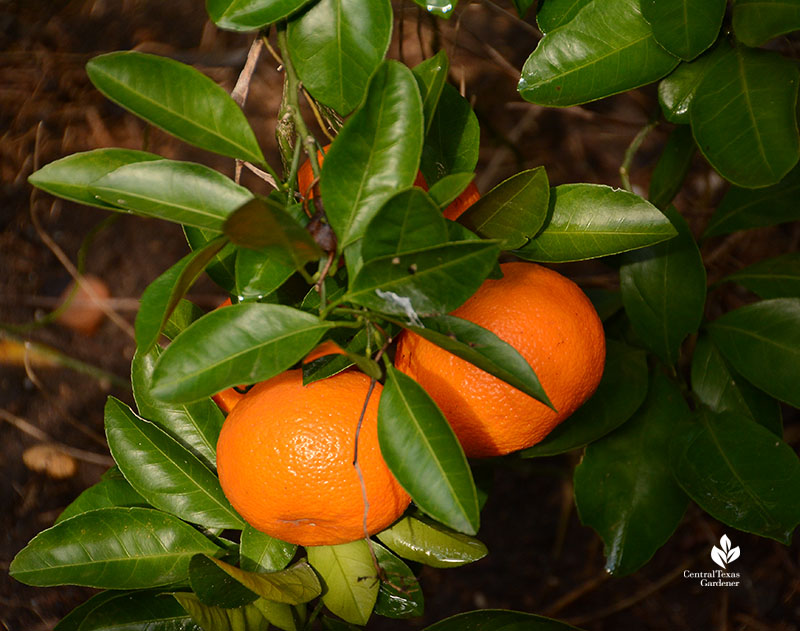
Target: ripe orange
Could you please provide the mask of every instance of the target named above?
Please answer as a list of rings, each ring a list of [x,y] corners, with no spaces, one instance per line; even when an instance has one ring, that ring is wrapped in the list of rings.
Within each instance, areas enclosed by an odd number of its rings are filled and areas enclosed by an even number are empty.
[[[488,279],[472,297],[451,314],[475,323],[493,332],[516,349],[532,366],[557,412],[504,382],[414,334],[405,332],[399,341],[395,363],[398,368],[419,382],[433,398],[447,418],[468,456],[479,457],[503,455],[536,444],[580,406],[595,390],[603,373],[605,357],[605,338],[602,324],[591,302],[575,283],[553,270],[531,263],[506,263],[502,265],[503,279]]]
[[[281,540],[306,546],[333,545],[364,538],[364,503],[359,477],[353,463],[356,430],[370,383],[369,377],[359,372],[345,372],[303,387],[301,370],[290,370],[255,386],[230,413],[222,428],[217,447],[217,466],[223,491],[236,510],[255,528]],[[411,500],[388,469],[379,449],[377,434],[377,410],[382,386],[376,384],[365,413],[359,436],[358,461],[364,480],[368,502],[367,531],[370,535],[385,529],[402,515]]]

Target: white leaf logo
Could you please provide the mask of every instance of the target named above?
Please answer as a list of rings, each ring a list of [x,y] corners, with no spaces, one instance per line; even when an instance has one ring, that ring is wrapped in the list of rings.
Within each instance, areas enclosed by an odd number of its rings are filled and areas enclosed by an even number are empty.
[[[712,560],[718,565],[724,569],[727,569],[727,565],[740,557],[740,550],[738,546],[733,548],[731,546],[731,540],[724,534],[720,540],[720,548],[713,546],[711,553]]]

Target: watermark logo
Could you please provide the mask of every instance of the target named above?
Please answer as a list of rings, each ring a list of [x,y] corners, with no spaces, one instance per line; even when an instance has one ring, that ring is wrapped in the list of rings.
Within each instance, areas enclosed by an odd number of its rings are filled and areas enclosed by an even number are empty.
[[[727,566],[740,557],[740,550],[739,546],[732,548],[731,540],[724,533],[720,540],[720,546],[722,547],[713,546],[711,553],[712,560],[724,570],[727,570]]]

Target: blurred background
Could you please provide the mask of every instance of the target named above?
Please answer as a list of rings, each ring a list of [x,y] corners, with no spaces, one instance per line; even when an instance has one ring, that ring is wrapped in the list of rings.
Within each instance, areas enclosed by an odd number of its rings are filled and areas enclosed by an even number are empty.
[[[130,332],[142,290],[189,250],[176,225],[61,202],[32,190],[25,180],[36,168],[69,154],[101,147],[143,148],[170,158],[203,162],[232,177],[233,162],[188,146],[150,127],[103,98],[88,81],[83,65],[97,53],[128,49],[166,55],[197,67],[230,91],[244,63],[252,36],[221,32],[209,21],[200,0],[0,0],[0,507],[0,626],[11,631],[46,630],[94,592],[83,588],[30,588],[9,579],[6,569],[15,554],[111,465],[103,433],[103,406],[110,393],[132,404],[127,374],[135,348]],[[562,618],[588,630],[725,629],[787,631],[800,628],[800,546],[788,547],[729,529],[728,534],[741,551],[742,588],[702,590],[682,572],[709,569],[708,552],[726,529],[691,505],[674,537],[634,576],[614,579],[605,573],[602,542],[575,514],[570,477],[579,453],[538,460],[507,459],[480,467],[479,474],[493,479],[493,491],[485,510],[480,535],[491,555],[477,563],[455,570],[423,569],[420,577],[426,598],[425,617],[409,621],[372,620],[373,629],[416,629],[458,612],[479,608],[510,608]],[[590,182],[621,186],[619,168],[635,135],[660,113],[653,86],[584,106],[556,110],[524,103],[515,91],[520,69],[540,38],[532,11],[526,20],[519,19],[510,0],[462,0],[450,21],[433,19],[410,0],[395,1],[395,34],[389,55],[413,65],[443,47],[451,60],[450,80],[471,101],[483,129],[476,184],[483,193],[516,171],[545,164],[551,183]],[[711,282],[749,263],[798,248],[800,225],[787,225],[712,239],[702,247]],[[274,132],[283,78],[274,60],[264,53],[254,75],[245,110],[271,164],[279,165]],[[91,275],[108,291],[111,316],[100,314],[94,327],[75,326],[67,316],[51,317],[77,269]],[[698,156],[676,204],[698,235],[727,186]],[[662,121],[646,138],[632,161],[631,178],[635,191],[646,196],[650,174],[672,126]],[[602,263],[563,265],[560,270],[585,287],[616,288],[617,271]],[[716,293],[708,318],[753,299],[744,290],[730,286]],[[189,298],[204,307],[215,307],[225,296],[205,279],[194,287]],[[800,425],[795,411],[786,409],[786,441],[796,448],[800,445]],[[245,171],[242,182],[258,192],[267,192],[262,182]]]

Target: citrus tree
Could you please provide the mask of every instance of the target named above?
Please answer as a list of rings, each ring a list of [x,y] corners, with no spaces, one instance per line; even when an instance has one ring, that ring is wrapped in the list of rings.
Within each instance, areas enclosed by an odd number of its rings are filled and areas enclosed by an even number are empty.
[[[266,196],[201,164],[173,161],[143,151],[100,149],[56,160],[30,176],[31,185],[63,199],[182,224],[190,250],[143,292],[135,328],[137,349],[131,371],[136,410],[110,397],[105,410],[107,440],[116,465],[17,555],[9,571],[18,581],[39,586],[74,584],[104,589],[59,622],[57,629],[264,629],[270,624],[287,631],[367,625],[371,616],[412,617],[422,613],[423,597],[412,567],[454,567],[481,559],[488,552],[479,539],[480,511],[487,494],[475,483],[467,456],[514,453],[536,459],[581,449],[583,456],[573,473],[579,518],[605,542],[606,567],[614,576],[640,569],[671,536],[691,501],[728,526],[788,544],[800,517],[800,463],[783,439],[780,403],[800,406],[800,259],[794,252],[748,266],[709,288],[697,238],[672,203],[698,151],[731,185],[699,240],[798,219],[797,65],[776,47],[759,47],[800,26],[800,4],[765,0],[543,0],[535,17],[543,36],[521,71],[519,94],[523,99],[545,106],[573,106],[657,82],[661,112],[621,158],[624,189],[580,182],[551,187],[543,166],[512,175],[478,199],[472,184],[478,159],[479,125],[468,101],[448,82],[448,60],[443,50],[413,68],[385,57],[393,32],[390,0],[207,0],[206,11],[221,29],[254,32],[253,58],[267,47],[285,70],[277,132],[282,165],[269,165],[241,109],[248,74],[232,95],[193,68],[168,58],[126,51],[97,56],[86,67],[92,83],[112,101],[187,143],[235,160],[237,175],[244,167],[260,172],[274,189]],[[520,341],[463,310],[514,267],[602,259],[618,271],[620,291],[595,291],[584,321],[603,320],[604,334],[587,349],[566,354],[564,366],[587,365],[596,375],[567,419],[499,453],[467,445],[436,381],[424,377],[434,358],[451,357],[524,398],[528,410],[558,414],[553,392],[572,389],[561,378],[546,378],[547,364],[526,350],[522,338],[545,339],[556,325],[525,321]],[[301,496],[287,480],[291,466],[267,459],[284,485],[273,484],[270,500],[279,507],[298,506],[284,539],[253,527],[261,498],[245,459],[250,439],[261,449],[259,425],[286,402],[314,410],[309,442],[344,415],[353,452],[346,464],[359,474],[346,518],[356,529],[342,538],[296,536],[296,525],[341,500]],[[478,610],[433,624],[432,630],[573,627],[528,613]],[[644,135],[659,124],[672,130],[652,176],[648,201],[631,191],[626,168]],[[370,525],[368,453],[379,453],[397,485],[398,498],[388,523]],[[183,297],[204,271],[232,297],[232,304],[205,314]],[[722,283],[740,283],[758,298],[721,315],[715,292]],[[417,1],[431,13],[448,20],[457,1]],[[487,301],[515,303],[518,287],[531,287],[528,277]],[[588,329],[579,327],[563,338],[569,349],[582,349]],[[534,309],[547,302],[553,286],[546,283],[529,299]],[[423,360],[396,345],[429,345]],[[520,16],[534,13],[533,0],[514,0]],[[303,392],[334,392],[312,407]],[[332,469],[321,467],[314,475],[324,488]],[[491,421],[492,396],[482,399]]]

